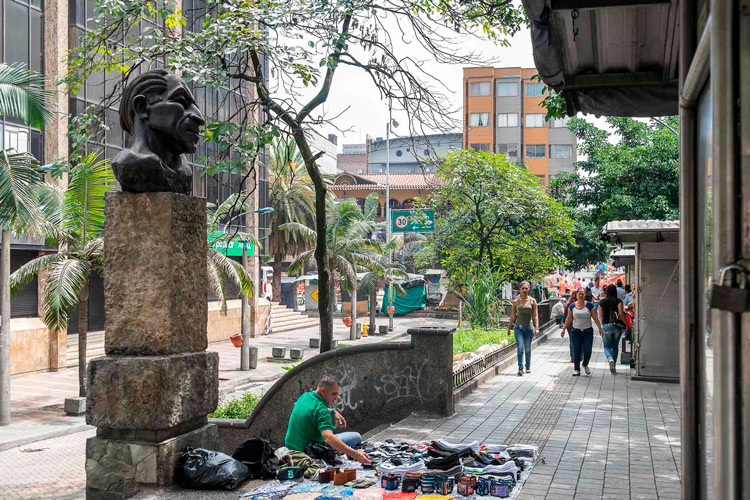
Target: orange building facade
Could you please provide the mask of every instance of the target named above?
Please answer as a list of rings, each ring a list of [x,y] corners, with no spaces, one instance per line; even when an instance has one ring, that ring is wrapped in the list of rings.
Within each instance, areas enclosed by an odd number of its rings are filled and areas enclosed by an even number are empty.
[[[544,84],[530,78],[537,74],[537,69],[516,67],[506,68],[477,67],[463,69],[463,147],[504,154],[524,165],[546,186],[551,178],[559,173],[573,171],[573,164],[576,160],[576,137],[566,127],[568,119],[545,121],[546,110],[542,105]]]

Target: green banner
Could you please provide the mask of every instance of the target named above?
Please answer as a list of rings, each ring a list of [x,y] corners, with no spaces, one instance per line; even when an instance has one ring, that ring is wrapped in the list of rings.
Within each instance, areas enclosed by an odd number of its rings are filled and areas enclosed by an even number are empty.
[[[421,211],[415,210],[391,210],[392,229],[392,233],[421,232],[431,232],[435,230],[434,214],[434,210],[425,210]]]
[[[233,256],[242,256],[243,246],[246,246],[248,256],[254,256],[254,246],[253,242],[247,242],[235,240],[227,241],[231,236],[231,231],[226,237],[222,238],[225,233],[221,231],[216,231],[207,236],[207,242],[213,242],[213,248],[226,255]]]

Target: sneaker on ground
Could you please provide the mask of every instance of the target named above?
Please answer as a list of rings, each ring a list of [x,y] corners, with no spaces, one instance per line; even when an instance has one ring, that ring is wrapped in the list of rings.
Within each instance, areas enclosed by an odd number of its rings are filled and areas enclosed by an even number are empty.
[[[574,370],[573,372],[573,376],[580,376],[580,370]]]
[[[589,367],[587,366],[585,366],[583,367],[586,374],[589,375],[591,374],[591,371]]]
[[[609,365],[611,373],[616,373],[616,364],[613,358],[609,360]]]
[[[526,367],[526,370],[525,368],[526,373],[530,373],[530,367]]]
[[[518,372],[518,376],[523,376],[523,369],[519,369]]]

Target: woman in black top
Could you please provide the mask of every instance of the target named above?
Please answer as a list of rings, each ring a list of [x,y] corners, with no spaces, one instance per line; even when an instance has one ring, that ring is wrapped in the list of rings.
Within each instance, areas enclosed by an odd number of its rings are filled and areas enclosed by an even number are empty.
[[[624,322],[625,317],[622,300],[617,297],[617,288],[614,284],[606,287],[606,298],[602,299],[599,304],[599,312],[602,325],[602,339],[604,348],[604,352],[608,360],[611,373],[616,373],[616,365],[619,349],[619,343],[622,333],[621,327],[617,322]]]

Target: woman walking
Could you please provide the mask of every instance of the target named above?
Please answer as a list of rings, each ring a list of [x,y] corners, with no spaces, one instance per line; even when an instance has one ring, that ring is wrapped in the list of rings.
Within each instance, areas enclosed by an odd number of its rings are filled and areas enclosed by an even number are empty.
[[[568,325],[573,325],[570,334],[573,345],[573,357],[574,369],[573,376],[580,376],[580,368],[583,367],[586,374],[590,376],[591,372],[588,366],[591,356],[593,340],[593,331],[592,320],[598,326],[601,336],[602,328],[599,320],[592,303],[586,301],[586,292],[583,288],[578,288],[575,293],[576,301],[569,308],[566,320],[561,331],[561,337],[564,338],[566,329]]]
[[[619,343],[622,333],[622,326],[625,321],[625,315],[622,300],[618,298],[618,291],[616,285],[610,285],[605,289],[606,297],[599,302],[599,310],[602,326],[602,337],[604,353],[608,361],[611,373],[616,373],[616,365],[619,349]]]
[[[539,335],[539,322],[537,305],[537,301],[529,296],[530,284],[525,281],[520,284],[520,297],[512,302],[512,308],[509,326],[508,327],[508,337],[512,327],[517,345],[518,371],[518,376],[522,376],[524,372],[524,353],[525,355],[525,369],[526,373],[530,373],[531,356],[531,343],[535,335]]]

